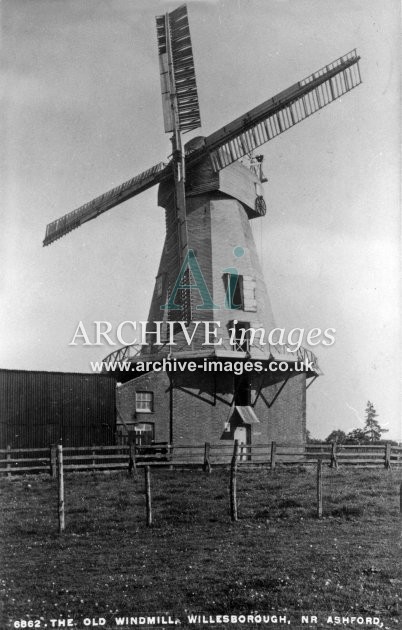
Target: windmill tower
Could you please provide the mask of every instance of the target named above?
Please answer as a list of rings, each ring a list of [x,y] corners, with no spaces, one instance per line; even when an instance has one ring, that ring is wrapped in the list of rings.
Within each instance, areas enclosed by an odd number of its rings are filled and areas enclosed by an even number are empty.
[[[125,430],[139,442],[166,441],[176,444],[197,444],[237,438],[246,443],[266,444],[273,440],[302,443],[305,436],[306,379],[318,377],[319,370],[314,354],[300,347],[296,353],[274,343],[261,343],[261,337],[252,338],[250,330],[272,331],[275,327],[271,305],[251,232],[250,221],[264,215],[262,157],[253,155],[255,150],[343,95],[361,83],[357,52],[353,50],[271,98],[207,137],[200,136],[183,145],[182,134],[199,128],[201,123],[187,10],[184,5],[156,19],[164,124],[165,132],[171,134],[172,154],[169,163],[162,162],[48,225],[44,245],[49,244],[84,223],[154,185],[159,184],[158,204],[165,208],[166,236],[149,313],[146,343],[141,346],[127,346],[108,356],[105,361],[129,361],[134,370],[120,373],[119,380],[126,382],[118,389],[119,411]],[[164,371],[159,369],[162,358],[194,360],[196,370]],[[225,363],[229,369],[224,371],[205,369],[205,361],[212,359]],[[306,358],[310,361],[310,369],[302,373],[295,372],[295,363]],[[273,368],[273,360],[282,360],[286,369],[279,372]],[[145,361],[154,362],[145,372],[135,371]],[[212,321],[214,331],[206,343],[205,331]],[[238,161],[246,157],[251,158],[248,167]],[[258,361],[263,368],[259,371],[254,370]],[[246,362],[253,367],[245,371]]]

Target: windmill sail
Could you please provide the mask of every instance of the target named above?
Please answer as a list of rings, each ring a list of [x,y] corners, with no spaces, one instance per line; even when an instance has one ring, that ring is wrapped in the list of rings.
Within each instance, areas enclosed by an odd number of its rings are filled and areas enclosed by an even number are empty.
[[[147,170],[49,224],[42,244],[47,245],[88,221],[156,184],[174,177],[176,197],[176,212],[169,219],[169,228],[171,232],[172,266],[180,266],[188,250],[185,202],[185,163],[191,167],[201,158],[209,153],[214,170],[219,171],[303,120],[359,85],[361,81],[358,56],[355,49],[288,88],[207,137],[200,148],[188,151],[186,156],[182,155],[180,133],[200,126],[200,117],[186,5],[170,13],[157,18],[158,47],[161,63],[162,94],[164,102],[165,128],[173,131],[173,161],[169,164],[161,162]],[[183,301],[190,303],[189,291],[183,292]],[[191,308],[187,306],[183,308],[189,314]]]
[[[65,215],[47,225],[45,238],[42,245],[46,246],[86,222],[139,193],[153,186],[171,175],[171,170],[167,164],[161,162],[131,179],[127,181]]]
[[[178,124],[180,131],[187,132],[201,126],[201,122],[190,32],[186,4],[169,13],[156,18],[159,57],[161,80],[162,99],[165,128],[165,132],[171,132],[175,131],[174,116],[172,109],[172,96],[177,102]]]
[[[166,216],[167,228],[166,246],[168,251],[168,277],[174,282],[188,254],[188,231],[186,209],[185,186],[186,177],[185,158],[182,146],[181,134],[198,128],[201,123],[191,41],[187,11],[187,7],[184,5],[171,12],[156,18],[159,60],[160,66],[162,98],[165,132],[172,132],[172,161],[174,178],[175,206]],[[181,313],[169,312],[168,316],[190,322],[192,318],[191,289],[188,281],[179,293],[177,305]],[[168,287],[170,293],[173,289],[173,285]]]
[[[354,49],[318,71],[310,75],[217,131],[206,138],[202,152],[209,151],[212,161],[213,167],[217,172],[295,125],[351,90],[361,83],[361,79],[358,62],[360,58]],[[186,157],[188,163],[197,159],[199,151]]]

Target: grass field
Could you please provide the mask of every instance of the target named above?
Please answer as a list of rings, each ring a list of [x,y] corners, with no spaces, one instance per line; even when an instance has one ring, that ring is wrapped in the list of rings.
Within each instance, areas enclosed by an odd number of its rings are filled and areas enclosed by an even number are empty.
[[[315,515],[315,470],[306,468],[280,469],[271,474],[267,469],[240,470],[238,482],[239,520],[232,524],[229,514],[228,470],[214,470],[211,475],[196,471],[152,470],[153,528],[146,528],[143,470],[130,479],[125,473],[73,473],[65,475],[66,531],[61,538],[57,533],[57,482],[43,475],[0,479],[1,499],[2,572],[0,585],[3,605],[1,628],[13,628],[16,620],[38,620],[39,627],[51,627],[50,619],[71,617],[78,628],[84,627],[81,619],[103,617],[108,620],[104,628],[115,628],[114,616],[170,612],[185,621],[187,613],[226,614],[258,612],[286,614],[291,621],[290,627],[298,627],[301,614],[317,614],[321,623],[310,627],[327,627],[324,622],[330,614],[380,617],[385,627],[396,628],[401,620],[402,605],[401,520],[399,512],[399,487],[402,470],[333,470],[323,467],[324,519],[318,520]]]

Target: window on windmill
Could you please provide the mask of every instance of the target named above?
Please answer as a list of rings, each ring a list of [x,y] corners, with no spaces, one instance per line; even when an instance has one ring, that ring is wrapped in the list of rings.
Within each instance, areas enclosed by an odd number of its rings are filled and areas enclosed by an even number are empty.
[[[244,311],[253,312],[257,312],[256,289],[256,282],[254,278],[250,276],[243,276],[242,284],[243,292],[243,301],[244,305],[243,309]]]
[[[243,297],[243,276],[237,274],[225,273],[223,275],[225,290],[225,297],[226,295],[225,304],[226,308],[233,310],[244,310]]]
[[[136,412],[147,413],[153,413],[153,392],[141,391],[136,391],[136,402],[135,404],[136,408]]]
[[[161,297],[163,292],[163,274],[160,275],[156,277],[156,282],[155,286],[156,290],[156,295],[157,297]]]

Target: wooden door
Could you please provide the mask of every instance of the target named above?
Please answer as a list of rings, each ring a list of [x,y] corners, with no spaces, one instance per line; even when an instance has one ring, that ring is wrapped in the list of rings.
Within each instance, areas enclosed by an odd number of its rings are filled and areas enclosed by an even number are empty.
[[[234,435],[234,440],[238,440],[239,444],[239,454],[240,452],[239,461],[246,461],[249,457],[249,449],[242,448],[242,445],[246,445],[250,444],[250,435],[249,428],[245,425],[240,425],[235,428]]]

